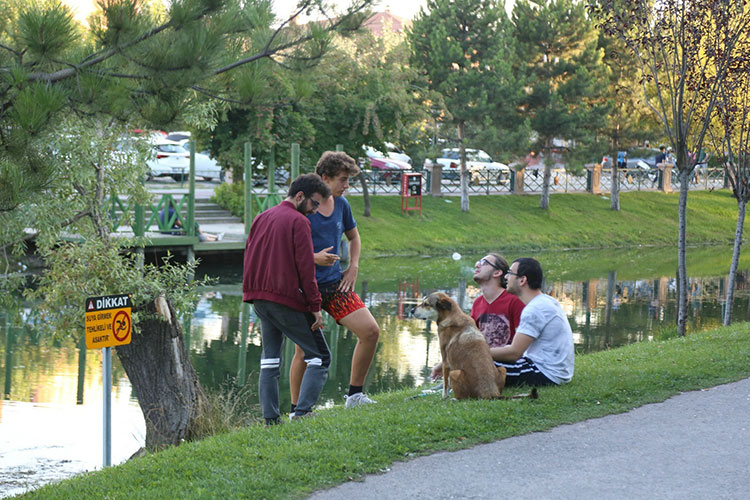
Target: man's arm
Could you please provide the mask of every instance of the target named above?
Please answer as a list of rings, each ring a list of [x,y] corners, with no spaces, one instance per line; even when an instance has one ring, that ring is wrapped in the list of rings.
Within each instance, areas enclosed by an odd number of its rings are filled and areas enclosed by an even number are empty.
[[[339,260],[339,256],[334,253],[329,252],[335,247],[331,246],[323,249],[320,251],[314,254],[314,260],[316,265],[329,267]]]
[[[344,291],[354,290],[358,274],[358,265],[361,252],[361,241],[360,236],[356,227],[355,227],[344,233],[348,239],[350,244],[349,255],[350,262],[348,268],[343,272],[339,290]]]
[[[535,339],[534,338],[519,332],[516,333],[511,344],[501,347],[490,348],[491,353],[494,360],[500,362],[514,362],[521,358],[523,354]]]

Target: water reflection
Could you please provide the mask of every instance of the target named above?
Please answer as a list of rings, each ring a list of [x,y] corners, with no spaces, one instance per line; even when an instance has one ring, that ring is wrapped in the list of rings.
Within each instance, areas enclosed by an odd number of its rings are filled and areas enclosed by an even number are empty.
[[[578,353],[595,351],[649,339],[674,329],[676,310],[676,279],[669,277],[639,280],[619,279],[617,272],[613,271],[600,278],[579,281],[565,280],[547,282],[544,290],[558,299],[570,320]],[[437,288],[421,288],[419,278],[398,281],[390,291],[380,291],[368,281],[360,283],[362,298],[381,326],[381,337],[377,353],[366,383],[367,391],[376,392],[419,385],[427,383],[431,367],[439,360],[436,326],[409,317],[409,312],[422,296]],[[204,312],[192,320],[191,345],[194,362],[204,384],[214,386],[232,378],[256,385],[261,352],[259,326],[251,308],[240,314],[232,312],[242,309],[240,287],[238,283],[205,292],[199,308]],[[727,280],[723,277],[702,277],[690,279],[690,299],[689,331],[719,326],[723,312]],[[329,403],[340,402],[348,383],[350,361],[357,338],[329,318],[325,331],[332,351],[332,362],[329,379],[322,397]],[[480,290],[462,277],[455,285],[437,287],[449,293],[467,312]],[[748,319],[749,302],[744,277],[736,296],[734,317],[738,320]],[[285,387],[292,348],[287,345],[281,379],[282,403],[287,392]]]
[[[543,289],[561,303],[571,323],[577,352],[590,352],[648,339],[674,328],[676,308],[676,279],[665,276],[648,279],[621,279],[615,270],[600,277],[582,280],[547,280]],[[435,326],[409,317],[409,310],[426,294],[437,289],[445,291],[468,311],[479,290],[465,275],[450,283],[424,285],[420,269],[411,268],[415,275],[384,284],[375,280],[362,281],[359,285],[362,298],[380,324],[381,338],[375,360],[367,381],[367,389],[372,392],[419,385],[427,382],[430,367],[440,358]],[[31,308],[0,312],[0,348],[3,352],[2,383],[4,400],[81,404],[100,397],[101,377],[101,352],[96,350],[89,351],[72,342],[52,342],[39,336],[25,321]],[[251,307],[241,302],[241,284],[230,282],[204,290],[193,316],[185,319],[186,342],[202,384],[216,388],[227,382],[256,384],[261,350],[259,324]],[[721,325],[727,284],[727,277],[708,276],[689,279],[689,331]],[[348,382],[350,360],[357,338],[329,318],[325,329],[332,353],[331,373],[323,395],[331,403],[340,400]],[[742,271],[738,277],[733,316],[736,320],[750,319],[750,301],[748,297],[748,271]],[[126,375],[115,361],[113,378],[115,397],[133,399]],[[281,384],[286,381],[291,346],[287,346]]]

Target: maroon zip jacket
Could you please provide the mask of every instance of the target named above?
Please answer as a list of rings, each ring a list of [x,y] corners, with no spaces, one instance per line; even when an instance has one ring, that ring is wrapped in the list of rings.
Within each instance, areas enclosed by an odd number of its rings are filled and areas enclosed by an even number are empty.
[[[302,312],[317,312],[321,310],[321,296],[317,286],[310,223],[308,219],[298,211],[292,203],[285,200],[279,205],[259,214],[253,221],[246,245],[244,257],[243,288],[243,301],[250,302],[256,299],[272,301]]]

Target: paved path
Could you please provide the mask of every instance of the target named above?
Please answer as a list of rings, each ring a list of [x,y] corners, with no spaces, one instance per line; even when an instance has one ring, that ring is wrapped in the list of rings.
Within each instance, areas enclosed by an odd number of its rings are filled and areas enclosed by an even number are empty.
[[[546,432],[516,437],[457,452],[444,452],[396,464],[385,474],[367,476],[363,482],[352,482],[312,495],[315,500],[352,499],[430,499],[568,499],[573,500],[644,499],[707,500],[725,499],[742,500],[750,498],[750,378],[742,381],[705,390],[680,394],[662,403],[647,405],[629,412],[558,427]]]

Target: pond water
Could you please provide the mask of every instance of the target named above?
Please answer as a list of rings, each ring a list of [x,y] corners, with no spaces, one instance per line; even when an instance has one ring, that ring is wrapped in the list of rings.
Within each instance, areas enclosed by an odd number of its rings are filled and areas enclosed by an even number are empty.
[[[14,326],[28,314],[28,310],[0,311],[0,383],[4,395],[0,405],[0,496],[14,494],[56,479],[102,466],[102,382],[101,351],[81,349],[73,343],[50,342],[27,327]],[[577,353],[589,352],[668,335],[674,331],[676,307],[675,249],[639,249],[542,253],[536,255],[545,270],[544,290],[561,302],[572,326]],[[373,258],[362,262],[357,289],[381,327],[380,343],[364,389],[369,393],[428,384],[430,370],[440,357],[435,325],[407,316],[417,299],[437,289],[448,292],[468,311],[479,290],[472,281],[474,261],[483,255],[465,256],[457,262],[447,257]],[[216,285],[203,289],[194,315],[184,319],[192,361],[204,386],[217,391],[244,381],[255,395],[261,351],[259,325],[252,313],[241,301],[241,259],[204,263],[199,273],[219,277]],[[731,248],[696,248],[689,251],[690,290],[689,331],[720,326],[724,308]],[[113,367],[113,464],[125,460],[143,444],[145,433],[143,419],[126,376],[115,356]],[[357,338],[329,319],[325,331],[333,354],[330,375],[320,400],[321,405],[341,404],[348,385],[350,361]],[[732,315],[735,321],[750,320],[750,261],[742,259]],[[288,408],[288,368],[293,346],[286,345],[281,383],[282,409]]]

